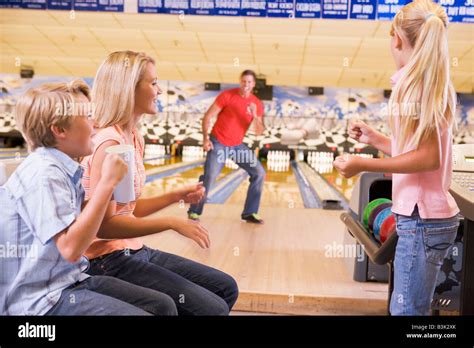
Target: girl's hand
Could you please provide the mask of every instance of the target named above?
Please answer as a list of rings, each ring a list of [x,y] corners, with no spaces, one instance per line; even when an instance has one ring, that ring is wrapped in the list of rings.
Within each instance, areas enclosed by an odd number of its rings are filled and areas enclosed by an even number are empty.
[[[209,233],[199,222],[187,219],[181,218],[177,218],[177,220],[174,230],[182,235],[195,241],[201,248],[205,249],[210,247],[210,242]]]
[[[349,178],[359,173],[363,170],[362,165],[361,167],[362,157],[356,156],[342,155],[344,156],[339,156],[334,160],[333,164],[340,174],[346,178]]]
[[[200,182],[196,185],[193,185],[186,187],[183,189],[177,191],[178,201],[184,200],[184,203],[196,204],[199,203],[204,197],[205,191],[205,187],[204,187],[202,182]]]
[[[359,120],[354,120],[356,121],[351,121],[348,133],[350,137],[362,143],[369,144],[373,143],[374,140],[377,134],[375,130],[374,130],[364,122]]]

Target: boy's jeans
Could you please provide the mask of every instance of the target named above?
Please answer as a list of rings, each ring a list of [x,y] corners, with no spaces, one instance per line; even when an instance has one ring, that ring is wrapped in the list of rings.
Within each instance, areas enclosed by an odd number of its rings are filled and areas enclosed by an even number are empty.
[[[390,315],[429,315],[432,300],[438,275],[441,267],[450,247],[455,240],[460,220],[458,215],[445,219],[422,219],[419,214],[416,206],[411,217],[396,214],[398,241],[396,249],[394,264],[394,287],[390,304]]]

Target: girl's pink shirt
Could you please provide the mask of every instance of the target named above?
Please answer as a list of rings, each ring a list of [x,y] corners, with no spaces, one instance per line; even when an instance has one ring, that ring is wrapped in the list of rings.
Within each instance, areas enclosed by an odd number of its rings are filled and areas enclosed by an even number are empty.
[[[451,127],[446,127],[438,131],[438,142],[441,166],[437,169],[432,171],[404,174],[394,173],[392,177],[392,199],[393,203],[392,210],[395,213],[406,216],[411,216],[415,206],[418,206],[420,217],[426,219],[437,219],[453,217],[459,212],[456,202],[449,192],[452,174],[452,131]],[[399,128],[399,120],[396,116],[394,119],[394,129],[391,140],[392,157],[414,150],[416,148],[405,146],[400,152],[396,147]],[[405,69],[401,68],[391,78],[391,83],[394,86],[403,74]]]

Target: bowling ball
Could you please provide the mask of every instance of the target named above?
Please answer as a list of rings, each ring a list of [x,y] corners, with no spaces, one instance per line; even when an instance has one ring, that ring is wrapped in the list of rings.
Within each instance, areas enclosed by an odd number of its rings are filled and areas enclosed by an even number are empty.
[[[386,208],[391,207],[392,207],[392,203],[391,202],[389,203],[382,203],[378,205],[370,212],[368,220],[368,226],[370,230],[373,230],[373,225],[376,217],[380,212]]]
[[[382,224],[381,226],[380,233],[380,241],[383,243],[389,238],[391,234],[393,234],[396,230],[396,222],[395,217],[393,214],[388,216]]]
[[[390,215],[393,215],[392,211],[391,213],[391,208],[386,208],[380,212],[375,219],[373,232],[375,238],[380,241],[380,232],[382,224]]]
[[[367,204],[367,205],[364,210],[363,215],[363,225],[367,228],[369,227],[368,222],[369,216],[371,212],[374,208],[380,204],[385,203],[389,203],[392,201],[389,199],[383,198],[379,198],[374,200],[373,200]]]

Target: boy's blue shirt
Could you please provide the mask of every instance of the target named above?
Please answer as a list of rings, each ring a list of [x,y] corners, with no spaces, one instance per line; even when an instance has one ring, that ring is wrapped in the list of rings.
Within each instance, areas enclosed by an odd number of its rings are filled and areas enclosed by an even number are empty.
[[[57,149],[41,147],[37,149],[24,160],[11,176],[4,186],[0,187],[0,315],[44,315],[59,301],[62,290],[89,277],[84,273],[89,265],[87,258],[83,257],[76,263],[70,263],[61,256],[53,237],[70,226],[80,213],[84,197],[84,190],[81,184],[83,170],[79,163]],[[71,299],[71,305],[80,305],[80,299]]]

